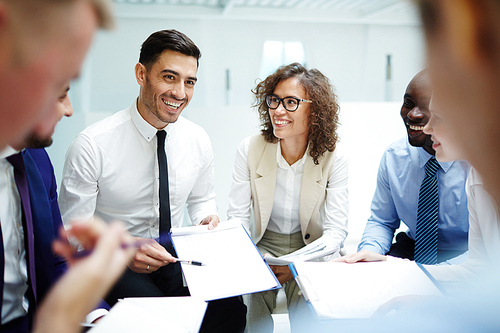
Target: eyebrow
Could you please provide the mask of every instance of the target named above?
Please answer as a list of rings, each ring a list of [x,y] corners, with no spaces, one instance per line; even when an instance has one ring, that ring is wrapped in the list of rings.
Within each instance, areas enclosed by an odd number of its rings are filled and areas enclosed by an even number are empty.
[[[161,71],[160,74],[164,74],[168,73],[178,76],[179,76],[181,75],[177,72],[173,70],[169,69],[165,69]],[[195,77],[188,77],[189,80],[193,80],[193,81],[197,82],[198,79]]]

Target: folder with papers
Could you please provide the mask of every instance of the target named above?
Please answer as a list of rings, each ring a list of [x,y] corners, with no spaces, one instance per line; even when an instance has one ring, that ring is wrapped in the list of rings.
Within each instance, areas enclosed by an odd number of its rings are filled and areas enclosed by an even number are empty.
[[[289,265],[296,281],[305,299],[311,306],[319,319],[348,318],[370,318],[380,306],[397,296],[418,295],[441,295],[439,288],[429,275],[425,272],[421,266],[412,261],[399,260],[390,262],[364,262],[353,264],[338,262],[296,262]]]
[[[181,263],[186,282],[190,292],[191,296],[199,298],[207,301],[263,291],[282,287],[263,258],[243,226],[239,222],[233,221],[221,222],[215,230],[208,230],[207,225],[179,228],[172,228],[172,240],[178,257],[187,260],[199,261],[203,265],[197,266]]]

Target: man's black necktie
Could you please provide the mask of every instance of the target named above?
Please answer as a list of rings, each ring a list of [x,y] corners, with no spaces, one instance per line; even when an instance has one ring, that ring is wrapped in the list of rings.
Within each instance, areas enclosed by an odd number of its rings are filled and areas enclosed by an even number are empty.
[[[157,132],[158,145],[157,143],[157,151],[159,170],[159,201],[160,205],[159,209],[160,215],[159,231],[160,239],[160,244],[164,245],[169,244],[171,246],[168,235],[171,228],[171,216],[169,194],[168,172],[167,161],[165,150],[165,143],[166,133],[163,129]],[[166,248],[169,252],[170,248]]]

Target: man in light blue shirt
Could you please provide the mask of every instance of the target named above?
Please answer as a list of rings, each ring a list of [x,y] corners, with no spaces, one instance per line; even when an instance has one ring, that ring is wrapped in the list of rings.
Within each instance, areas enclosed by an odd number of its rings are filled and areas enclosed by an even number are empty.
[[[371,206],[371,213],[357,251],[364,250],[414,260],[415,237],[420,186],[425,175],[425,165],[435,154],[430,136],[423,133],[423,128],[430,118],[428,107],[432,92],[428,72],[424,70],[416,75],[408,85],[401,110],[401,115],[407,130],[408,136],[391,144],[385,152],[380,163],[377,179],[377,185]],[[442,162],[437,173],[439,203],[438,214],[438,262],[446,261],[468,250],[468,215],[465,186],[470,166],[466,161]],[[394,231],[399,228],[401,221],[408,227],[408,231],[399,233],[393,245]]]

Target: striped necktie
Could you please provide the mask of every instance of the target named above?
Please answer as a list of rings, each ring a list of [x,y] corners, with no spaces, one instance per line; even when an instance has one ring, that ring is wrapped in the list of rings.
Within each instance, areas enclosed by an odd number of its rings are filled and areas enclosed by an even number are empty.
[[[437,260],[438,230],[438,185],[436,173],[440,166],[435,158],[431,158],[426,164],[425,169],[425,177],[420,186],[417,219],[415,241],[415,261],[422,264],[436,264]]]

